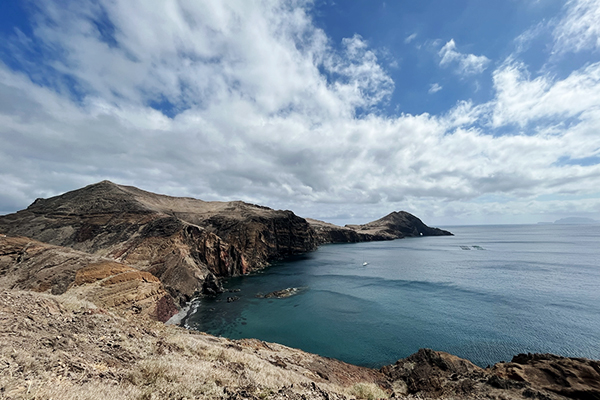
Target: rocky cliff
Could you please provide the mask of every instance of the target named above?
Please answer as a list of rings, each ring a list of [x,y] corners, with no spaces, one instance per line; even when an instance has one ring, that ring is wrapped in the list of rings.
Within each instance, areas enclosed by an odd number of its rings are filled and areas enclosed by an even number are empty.
[[[0,218],[0,231],[12,236],[21,235],[46,243],[67,247],[132,265],[149,272],[159,278],[171,295],[181,303],[188,301],[200,287],[209,272],[219,276],[239,275],[262,268],[272,260],[315,249],[318,244],[314,232],[306,221],[289,211],[280,211],[241,202],[205,202],[201,200],[160,195],[104,181],[53,198],[37,200],[26,209]]]

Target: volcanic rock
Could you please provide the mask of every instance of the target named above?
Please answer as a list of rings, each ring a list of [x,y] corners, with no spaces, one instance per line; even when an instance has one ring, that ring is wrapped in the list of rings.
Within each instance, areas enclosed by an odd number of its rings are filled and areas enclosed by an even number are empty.
[[[501,362],[485,369],[476,366],[468,361],[447,353],[421,348],[418,352],[389,366],[382,367],[380,371],[391,379],[389,384],[396,396],[412,396],[416,398],[444,398],[535,399],[553,400],[558,399],[600,399],[600,362],[581,358],[570,358],[547,354],[520,354],[514,357],[510,363]]]
[[[50,245],[23,237],[2,237],[0,241],[0,286],[12,289],[22,289],[59,295],[68,292],[81,299],[88,300],[101,307],[123,310],[132,310],[164,322],[177,312],[172,298],[165,290],[159,279],[146,271],[141,271],[127,265],[98,256],[63,247]]]
[[[47,199],[38,199],[26,209],[0,218],[0,231],[11,236],[22,235],[47,243],[68,247],[126,263],[151,273],[160,279],[170,293],[182,303],[189,301],[209,273],[219,276],[230,276],[243,274],[265,267],[269,261],[316,249],[317,243],[314,232],[306,221],[289,211],[280,211],[241,202],[210,202],[189,198],[179,198],[151,193],[133,187],[118,185],[108,181],[103,182]]]
[[[216,295],[224,292],[223,286],[215,275],[210,272],[205,279],[202,285],[202,294],[210,296],[216,296]]]
[[[294,287],[290,287],[292,288],[288,288],[271,292],[263,296],[261,295],[257,296],[257,297],[266,298],[285,298],[290,297],[299,293],[307,289],[306,287],[302,287],[298,288]]]

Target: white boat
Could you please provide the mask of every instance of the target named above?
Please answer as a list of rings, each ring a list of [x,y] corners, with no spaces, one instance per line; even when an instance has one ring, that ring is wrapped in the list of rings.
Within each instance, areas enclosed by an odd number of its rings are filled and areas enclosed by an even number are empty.
[[[368,265],[368,262],[364,262],[363,265],[364,266]]]

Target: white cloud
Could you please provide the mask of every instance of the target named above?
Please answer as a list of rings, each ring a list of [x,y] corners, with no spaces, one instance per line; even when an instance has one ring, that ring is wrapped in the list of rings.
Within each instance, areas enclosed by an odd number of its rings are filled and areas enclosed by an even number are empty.
[[[584,50],[596,50],[600,49],[600,1],[596,0],[569,0],[565,5],[566,15],[558,24],[554,30],[553,34],[555,38],[555,51],[559,53],[576,52]]]
[[[0,63],[0,183],[12,189],[1,192],[0,211],[21,208],[34,200],[107,178],[164,193],[211,199],[241,199],[278,208],[288,208],[306,216],[344,215],[377,217],[394,209],[404,208],[426,218],[508,212],[523,213],[544,212],[547,203],[533,199],[542,195],[592,194],[600,185],[600,166],[559,162],[598,155],[600,122],[600,64],[590,64],[561,80],[544,75],[532,79],[523,63],[509,62],[493,72],[495,97],[484,105],[462,100],[442,115],[402,115],[391,117],[378,114],[376,106],[390,98],[395,85],[366,41],[358,35],[344,39],[342,52],[336,52],[323,32],[314,25],[306,8],[311,3],[248,0],[159,2],[151,6],[142,1],[108,0],[97,2],[42,2],[45,19],[39,19],[33,40],[52,50],[53,56],[39,61],[38,67],[55,68],[71,77],[85,91],[78,100],[56,85],[43,86]],[[444,65],[456,65],[462,73],[482,72],[490,63],[486,57],[459,53],[451,40],[440,52]],[[178,110],[172,119],[148,105],[159,99],[167,99]],[[112,39],[101,33],[93,22],[102,14],[113,23]],[[511,201],[488,200],[501,194]],[[495,135],[497,129],[508,129],[509,135]],[[592,210],[598,202],[590,200],[585,209]],[[433,84],[430,93],[442,88]]]
[[[487,57],[461,53],[456,50],[456,45],[453,39],[452,39],[444,45],[438,53],[441,58],[439,65],[445,67],[454,64],[458,65],[457,71],[459,74],[466,75],[479,74],[485,70],[490,61]]]
[[[522,53],[530,48],[532,42],[543,34],[549,30],[548,22],[544,21],[539,23],[535,26],[527,30],[515,38],[514,41],[516,46],[515,50],[516,54]]]
[[[431,84],[429,89],[428,92],[429,93],[431,94],[436,93],[441,90],[442,90],[443,87],[438,83],[433,83],[435,84]]]
[[[404,43],[407,44],[411,43],[417,37],[417,33],[414,33],[405,38]]]
[[[500,68],[494,72],[493,77],[497,92],[497,96],[494,107],[493,120],[494,127],[509,124],[516,124],[523,127],[530,123],[545,118],[557,118],[563,120],[581,115],[585,118],[600,112],[600,63],[592,64],[574,72],[563,80],[556,80],[549,76],[543,75],[531,80],[525,64],[520,63],[511,63]]]

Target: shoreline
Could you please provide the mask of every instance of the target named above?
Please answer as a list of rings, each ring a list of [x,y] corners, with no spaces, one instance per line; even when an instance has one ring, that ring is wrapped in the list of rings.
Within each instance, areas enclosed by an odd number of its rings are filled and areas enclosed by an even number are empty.
[[[97,400],[99,394],[105,398],[131,399],[158,398],[278,400],[291,399],[374,399],[378,398],[425,399],[544,399],[557,400],[598,398],[600,394],[600,361],[568,358],[545,354],[518,354],[509,362],[482,369],[465,360],[444,352],[422,349],[406,358],[378,369],[364,368],[278,344],[251,339],[232,340],[157,322],[131,312],[101,308],[68,294],[58,296],[35,292],[3,289],[0,293],[0,318],[5,324],[0,331],[0,392],[6,400],[38,398]]]

